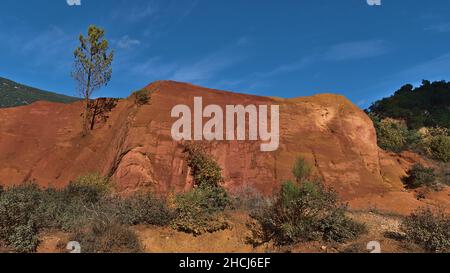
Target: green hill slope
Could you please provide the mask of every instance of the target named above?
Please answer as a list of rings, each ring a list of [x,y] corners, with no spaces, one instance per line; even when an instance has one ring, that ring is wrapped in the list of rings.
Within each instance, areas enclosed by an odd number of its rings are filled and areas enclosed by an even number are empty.
[[[368,110],[372,113],[377,115],[382,118],[392,118],[405,120],[411,129],[418,129],[425,126],[430,127],[438,126],[450,129],[450,82],[440,81],[435,82],[423,81],[422,86],[415,88],[409,84],[404,86],[396,92],[391,97],[385,98],[374,103]]]
[[[72,97],[54,93],[41,90],[20,84],[10,80],[0,77],[0,108],[14,107],[18,106],[27,105],[37,101],[41,101],[41,100],[53,102],[68,103],[78,100],[77,98]]]

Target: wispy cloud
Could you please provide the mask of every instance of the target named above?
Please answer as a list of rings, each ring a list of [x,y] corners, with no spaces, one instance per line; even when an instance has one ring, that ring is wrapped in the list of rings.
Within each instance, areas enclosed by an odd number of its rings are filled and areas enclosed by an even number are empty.
[[[157,56],[149,59],[144,62],[141,62],[133,66],[132,67],[130,72],[141,77],[151,78],[158,79],[166,79],[178,69],[178,65],[174,63],[170,63],[164,62],[164,58]]]
[[[78,40],[72,38],[75,37],[67,33],[60,28],[52,25],[42,30],[33,30],[20,26],[16,26],[12,28],[3,29],[0,33],[0,38],[3,42],[3,44],[10,53],[18,56],[27,57],[27,65],[32,66],[36,66],[49,65],[55,68],[59,68],[68,64],[72,57],[72,53]],[[17,30],[25,34],[20,36],[16,34]]]
[[[134,63],[132,60],[127,60],[128,64],[125,64],[126,67],[132,67],[129,72],[142,77],[173,80],[183,82],[188,82],[203,85],[210,85],[214,82],[219,82],[221,72],[232,67],[244,59],[244,55],[239,53],[239,49],[242,45],[240,38],[239,40],[228,45],[216,51],[204,55],[198,58],[191,60],[182,60],[170,61],[161,56],[154,56],[144,61]]]
[[[252,89],[256,87],[253,83],[258,82],[266,87],[268,83],[266,83],[267,79],[288,73],[291,73],[305,69],[314,64],[324,62],[340,62],[358,60],[376,57],[386,54],[391,50],[390,44],[383,40],[363,40],[361,41],[355,41],[336,44],[324,49],[320,52],[308,55],[293,62],[281,64],[272,69],[267,71],[257,72],[244,76],[239,79],[229,79],[231,80],[221,81],[225,88],[232,88],[239,85],[239,86],[246,85],[248,89]]]
[[[159,8],[154,1],[145,2],[139,1],[133,2],[135,1],[123,1],[121,4],[122,8],[114,10],[111,14],[112,20],[117,20],[119,19],[124,22],[129,23],[135,23],[140,21],[146,19],[153,17],[156,17],[159,11]]]
[[[450,32],[450,23],[442,23],[438,24],[435,24],[430,26],[426,28],[426,30],[431,31],[442,33],[445,33]]]
[[[216,53],[207,56],[193,63],[188,64],[180,67],[170,76],[170,79],[179,81],[188,82],[201,83],[210,80],[220,72],[230,67],[239,62],[240,58],[236,56],[225,54],[220,53],[216,54]]]
[[[389,52],[390,48],[387,42],[380,40],[367,40],[363,41],[348,42],[339,44],[330,47],[328,51],[324,53],[323,58],[326,60],[335,61],[339,61],[356,60],[370,58],[379,56]]]
[[[116,44],[118,48],[123,49],[127,49],[131,48],[135,46],[139,46],[141,43],[141,41],[137,39],[130,38],[128,35],[124,35],[118,40],[113,40],[113,44],[114,42]]]
[[[267,77],[275,76],[281,74],[300,70],[308,67],[308,66],[318,62],[329,61],[335,62],[357,60],[370,58],[380,56],[388,53],[391,49],[387,42],[380,40],[367,40],[363,41],[358,41],[336,44],[317,54],[312,54],[294,62],[282,64],[270,71],[256,74],[256,76]]]

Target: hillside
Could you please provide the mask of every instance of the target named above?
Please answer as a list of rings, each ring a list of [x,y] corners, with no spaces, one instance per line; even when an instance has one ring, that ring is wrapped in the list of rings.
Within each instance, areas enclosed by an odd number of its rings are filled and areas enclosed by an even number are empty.
[[[415,88],[409,84],[404,86],[397,91],[391,97],[385,98],[374,103],[369,109],[370,112],[375,114],[382,118],[392,118],[405,120],[411,129],[419,129],[422,127],[434,127],[436,126],[450,128],[450,82],[441,81],[435,82],[423,81],[422,86]]]
[[[177,120],[171,117],[171,108],[184,103],[193,109],[194,97],[202,96],[204,105],[216,104],[224,108],[228,104],[280,105],[280,146],[276,152],[260,152],[260,141],[217,141],[205,143],[209,152],[217,161],[223,170],[224,186],[231,192],[240,192],[250,190],[270,196],[286,179],[292,179],[291,164],[298,156],[303,156],[314,169],[314,173],[337,191],[343,199],[356,208],[371,206],[406,213],[424,203],[415,199],[414,193],[405,193],[401,179],[406,175],[406,171],[415,161],[414,156],[388,154],[378,148],[375,129],[369,117],[344,97],[326,94],[294,99],[278,99],[240,94],[210,89],[182,83],[164,81],[151,84],[146,89],[152,93],[150,103],[138,106],[134,97],[118,101],[105,119],[96,124],[93,132],[87,137],[81,137],[80,113],[83,107],[82,103],[62,104],[39,102],[25,107],[0,109],[0,182],[7,186],[34,180],[42,186],[63,187],[80,175],[97,172],[109,178],[117,191],[125,195],[145,190],[163,194],[188,190],[193,186],[184,154],[184,143],[174,141],[171,136],[171,126]]]
[[[0,77],[0,108],[14,107],[18,106],[27,105],[37,101],[44,101],[64,103],[71,103],[79,99],[72,97],[50,92],[41,90],[35,88],[20,84],[10,80]]]

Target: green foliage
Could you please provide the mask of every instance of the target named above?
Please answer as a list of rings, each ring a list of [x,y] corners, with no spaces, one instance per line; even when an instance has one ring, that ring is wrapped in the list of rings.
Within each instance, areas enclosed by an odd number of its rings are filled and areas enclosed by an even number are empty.
[[[377,133],[378,141],[378,146],[385,150],[395,152],[400,152],[404,150],[408,147],[410,137],[410,133],[407,127],[402,122],[391,119],[385,119],[378,122],[374,123]]]
[[[221,168],[213,158],[206,154],[203,147],[196,145],[187,145],[185,148],[185,152],[187,155],[187,163],[191,170],[191,174],[193,177],[196,186],[203,186],[203,185],[215,187],[219,186],[223,180],[221,173]]]
[[[104,219],[97,219],[92,220],[87,227],[80,228],[72,237],[71,240],[79,242],[82,248],[81,251],[84,253],[138,253],[142,251],[137,235],[133,231],[126,227],[115,222]]]
[[[204,185],[189,192],[177,196],[175,201],[176,211],[176,217],[173,223],[173,227],[177,230],[193,234],[196,236],[207,232],[211,233],[217,231],[227,229],[229,225],[222,216],[221,213],[232,204],[224,188]]]
[[[102,176],[98,173],[93,172],[83,176],[79,176],[72,185],[73,189],[75,190],[79,190],[83,191],[85,189],[90,189],[97,192],[102,193],[107,193],[109,190],[109,184],[108,179]]]
[[[420,130],[421,139],[418,145],[417,145],[420,150],[426,155],[436,160],[443,162],[450,162],[450,138],[447,128],[424,128]]]
[[[23,225],[19,225],[14,228],[13,232],[9,238],[8,237],[8,242],[10,246],[17,252],[24,253],[28,253],[35,252],[39,243],[38,235],[37,234],[38,232],[36,227],[33,223],[29,222],[29,223]]]
[[[251,216],[257,222],[253,226],[253,236],[250,241],[255,244],[263,243],[272,240],[279,245],[287,245],[305,241],[320,240],[339,242],[343,242],[357,238],[366,228],[362,225],[355,222],[346,216],[346,207],[338,204],[337,195],[333,192],[325,189],[321,183],[306,181],[300,185],[290,182],[283,184],[280,194],[275,199],[273,203],[254,212]]]
[[[0,108],[14,107],[31,104],[37,101],[46,101],[64,103],[69,103],[77,101],[79,99],[72,97],[63,95],[45,91],[34,88],[17,83],[10,80],[6,79],[0,77]]]
[[[437,160],[444,162],[450,162],[450,136],[446,136],[440,135],[442,136],[438,136],[432,137],[432,138],[429,144],[429,150],[432,157]]]
[[[80,44],[74,52],[75,63],[72,75],[78,85],[80,93],[84,99],[90,99],[93,92],[105,85],[110,81],[112,74],[112,63],[114,56],[114,52],[109,50],[109,43],[104,37],[105,33],[104,30],[92,24],[88,29],[88,34],[86,38],[80,33],[79,40]]]
[[[372,119],[377,132],[378,144],[382,149],[398,153],[408,149],[425,155],[436,160],[443,162],[450,162],[450,141],[449,130],[446,128],[434,127],[436,128],[421,128],[420,130],[408,129],[403,121],[395,120],[390,118],[382,119],[373,113],[369,113],[369,115]]]
[[[435,213],[428,209],[424,209],[416,212],[407,217],[403,222],[401,226],[402,231],[406,234],[406,239],[409,241],[419,245],[429,252],[440,252],[445,253],[450,252],[450,217],[441,212]]]
[[[340,204],[336,194],[331,190],[326,189],[320,181],[311,182],[304,179],[301,183],[285,182],[282,186],[280,192],[274,197],[272,202],[268,203],[252,213],[251,216],[255,221],[248,225],[252,231],[252,236],[248,241],[255,245],[267,242],[272,240],[279,245],[287,245],[307,241],[317,240],[321,239],[326,241],[343,242],[354,239],[365,231],[365,226],[355,222],[346,216],[347,209],[346,206]]]
[[[415,164],[408,172],[408,176],[404,179],[405,183],[408,187],[413,189],[421,187],[427,187],[431,188],[436,189],[438,188],[437,177],[433,168],[427,168],[423,166],[420,164]]]
[[[3,241],[18,252],[33,252],[37,247],[38,243],[36,238],[37,234],[36,229],[37,220],[33,212],[35,212],[40,199],[40,191],[36,185],[26,185],[11,188],[0,195],[0,240]]]
[[[300,157],[296,160],[292,171],[297,182],[299,182],[303,181],[309,177],[311,173],[311,168],[306,162],[304,158]]]
[[[90,121],[91,104],[90,102],[93,92],[108,84],[112,76],[112,64],[114,56],[114,51],[109,50],[109,43],[104,37],[105,33],[104,30],[92,24],[88,29],[88,34],[86,38],[80,33],[79,40],[80,44],[74,52],[74,67],[72,72],[72,76],[76,82],[79,94],[85,100],[85,109],[83,115],[83,135],[86,135],[93,126],[89,127]]]
[[[142,89],[133,93],[133,97],[134,97],[136,105],[140,106],[148,104],[150,101],[150,94],[151,92],[145,88]]]
[[[168,208],[165,201],[150,194],[142,194],[126,198],[108,196],[105,186],[106,180],[96,175],[80,177],[76,182],[70,183],[68,187],[59,190],[55,189],[41,189],[31,183],[6,189],[0,195],[0,240],[18,252],[34,252],[38,243],[38,232],[44,229],[56,229],[68,232],[80,232],[80,228],[88,226],[92,227],[91,232],[98,232],[93,228],[98,224],[96,221],[110,222],[114,223],[114,230],[123,231],[115,225],[127,225],[147,224],[163,226],[169,225],[174,217],[174,212]],[[101,236],[111,236],[106,233]],[[90,238],[88,233],[86,238]]]
[[[102,211],[112,216],[120,223],[124,225],[133,225],[144,224],[160,226],[165,226],[169,225],[175,216],[174,212],[168,208],[165,200],[158,198],[151,194],[140,194],[126,198],[108,198],[103,200],[100,205]]]
[[[213,232],[230,227],[221,214],[225,209],[231,205],[231,200],[226,192],[220,185],[223,180],[221,173],[221,169],[214,159],[207,155],[203,147],[196,145],[187,145],[184,150],[187,155],[187,162],[194,180],[194,189],[189,192],[177,196],[175,201],[176,213],[176,218],[173,222],[173,227],[177,230],[193,234],[197,236],[206,232]]]
[[[406,121],[409,128],[414,129],[419,129],[423,127],[444,127],[450,130],[450,83],[444,81],[440,81],[431,83],[428,81],[423,81],[422,85],[416,89],[410,84],[404,86],[392,96],[376,102],[369,108],[370,112],[379,116],[383,119],[388,118],[398,119]]]

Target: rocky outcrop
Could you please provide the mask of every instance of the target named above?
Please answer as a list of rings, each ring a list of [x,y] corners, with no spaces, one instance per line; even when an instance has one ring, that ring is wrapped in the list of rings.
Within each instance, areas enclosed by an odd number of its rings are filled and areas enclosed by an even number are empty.
[[[303,156],[314,168],[314,173],[338,191],[345,200],[360,198],[366,195],[381,194],[402,189],[400,178],[405,174],[400,163],[377,147],[376,134],[371,121],[365,113],[342,96],[328,94],[294,99],[283,99],[253,96],[209,89],[187,84],[164,81],[151,84],[146,88],[153,93],[149,105],[138,106],[132,98],[118,101],[104,122],[95,125],[93,132],[87,137],[81,137],[80,115],[83,107],[79,102],[69,105],[41,102],[27,106],[0,110],[0,182],[4,185],[11,185],[33,180],[41,185],[58,187],[63,186],[80,175],[96,171],[111,178],[117,190],[125,194],[141,190],[149,190],[159,193],[187,190],[193,185],[183,153],[183,143],[172,141],[171,126],[176,119],[171,118],[171,110],[175,105],[184,104],[193,107],[194,97],[202,97],[205,105],[215,104],[224,107],[228,105],[280,105],[280,148],[274,152],[260,152],[260,142],[242,141],[219,141],[206,143],[209,151],[222,167],[226,187],[231,191],[241,191],[250,188],[265,194],[271,194],[284,180],[292,179],[291,168],[296,157]]]

